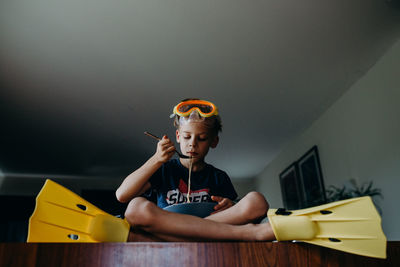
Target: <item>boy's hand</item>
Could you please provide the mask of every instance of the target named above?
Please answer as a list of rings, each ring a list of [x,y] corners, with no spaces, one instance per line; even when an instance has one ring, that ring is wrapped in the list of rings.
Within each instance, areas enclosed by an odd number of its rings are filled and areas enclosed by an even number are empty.
[[[175,148],[173,143],[165,134],[162,139],[158,142],[156,151],[155,156],[158,161],[164,163],[170,160],[172,156],[173,156],[175,152]]]
[[[215,201],[219,203],[215,205],[214,208],[215,211],[213,213],[219,212],[223,210],[227,209],[233,206],[234,204],[235,203],[231,200],[230,199],[218,196],[211,196],[211,198],[214,202]]]

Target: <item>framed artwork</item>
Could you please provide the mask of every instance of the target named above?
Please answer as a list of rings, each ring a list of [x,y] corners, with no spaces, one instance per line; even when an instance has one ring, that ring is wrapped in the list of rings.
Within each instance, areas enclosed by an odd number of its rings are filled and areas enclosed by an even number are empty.
[[[291,210],[306,208],[326,203],[326,195],[325,190],[319,158],[317,146],[314,146],[301,157],[290,165],[279,174],[283,203],[285,208]]]
[[[301,189],[301,185],[300,183],[298,171],[298,167],[296,163],[293,163],[283,171],[279,174],[280,180],[281,189],[283,201],[284,206],[286,209],[293,210],[302,208],[303,204],[303,193]]]
[[[322,174],[318,152],[317,146],[314,146],[301,157],[297,162],[299,171],[299,177],[302,185],[301,186],[303,189],[303,193],[304,207],[309,207],[318,205],[326,203],[326,194]]]

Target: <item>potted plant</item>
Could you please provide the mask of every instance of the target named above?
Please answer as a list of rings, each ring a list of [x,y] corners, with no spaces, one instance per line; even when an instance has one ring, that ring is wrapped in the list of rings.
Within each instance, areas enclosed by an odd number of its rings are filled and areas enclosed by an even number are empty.
[[[383,196],[381,192],[381,189],[377,188],[373,188],[373,181],[368,182],[364,183],[359,187],[354,179],[350,179],[350,187],[346,187],[346,184],[341,187],[337,187],[332,185],[326,190],[328,202],[332,202],[352,198],[366,196],[370,196],[374,202],[375,205],[380,213],[382,213],[380,208],[375,202],[375,197],[379,197],[383,199]]]

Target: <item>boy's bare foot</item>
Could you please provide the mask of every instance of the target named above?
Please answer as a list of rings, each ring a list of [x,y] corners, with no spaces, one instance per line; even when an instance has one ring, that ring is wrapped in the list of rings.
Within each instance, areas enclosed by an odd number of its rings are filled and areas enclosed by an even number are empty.
[[[263,223],[259,224],[255,224],[256,230],[256,240],[259,241],[269,241],[276,240],[274,233],[270,224],[271,223]]]

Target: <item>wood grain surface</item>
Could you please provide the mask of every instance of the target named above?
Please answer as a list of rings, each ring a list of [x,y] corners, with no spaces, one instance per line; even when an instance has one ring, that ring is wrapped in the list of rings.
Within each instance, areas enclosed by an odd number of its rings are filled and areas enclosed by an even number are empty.
[[[231,267],[236,266],[321,266],[327,267],[360,266],[364,267],[369,266],[400,266],[400,241],[388,242],[388,256],[386,260],[363,257],[303,243],[280,242],[276,243],[268,242],[141,242],[119,243],[97,243],[93,244],[83,243],[68,244],[64,243],[0,243],[0,266],[55,266],[59,267],[66,266],[138,266],[142,267],[151,266],[187,266],[194,267],[201,266],[214,267],[227,266]]]

